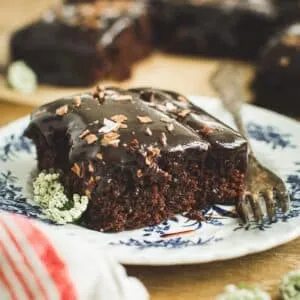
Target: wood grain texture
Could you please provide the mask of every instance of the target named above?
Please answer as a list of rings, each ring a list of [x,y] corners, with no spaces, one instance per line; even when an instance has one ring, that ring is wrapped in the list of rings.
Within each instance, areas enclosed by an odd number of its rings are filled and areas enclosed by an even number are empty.
[[[278,285],[280,277],[285,273],[294,269],[300,268],[300,239],[288,244],[266,252],[246,257],[222,262],[218,262],[199,265],[166,267],[127,267],[129,274],[137,277],[144,282],[154,300],[164,300],[168,299],[177,300],[187,299],[191,300],[206,299],[213,299],[223,288],[226,284],[243,282],[248,283],[258,283],[271,292],[274,300],[278,295]],[[151,86],[175,90],[188,95],[204,95],[213,96],[214,94],[208,83],[208,78],[217,66],[217,62],[212,60],[178,57],[156,53],[136,66],[132,79],[122,83],[122,86]],[[40,14],[49,4],[56,1],[42,0],[11,0],[9,1],[0,1],[0,64],[5,64],[8,60],[8,46],[9,34],[16,28],[30,21]],[[1,113],[0,126],[5,124],[29,113],[33,108],[23,104],[37,105],[63,95],[79,91],[79,89],[60,88],[43,86],[39,88],[35,94],[30,97],[25,97],[7,88],[4,78],[0,78],[0,109]],[[18,105],[3,101],[18,102]],[[112,81],[105,83],[117,84]],[[251,72],[251,67],[249,67],[249,75]]]

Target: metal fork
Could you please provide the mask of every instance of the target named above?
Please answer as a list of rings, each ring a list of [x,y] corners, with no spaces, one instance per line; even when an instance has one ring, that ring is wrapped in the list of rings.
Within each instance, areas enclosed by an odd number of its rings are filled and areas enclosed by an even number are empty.
[[[253,219],[258,223],[262,223],[267,214],[270,222],[276,221],[276,213],[279,208],[283,214],[288,212],[290,205],[290,197],[286,186],[282,179],[261,164],[256,158],[249,143],[249,149],[248,168],[245,180],[245,194],[237,201],[236,206],[237,212],[243,222],[247,224]],[[243,136],[248,139],[246,130],[242,120],[241,111],[243,103],[244,79],[244,68],[237,62],[222,62],[211,78],[211,82],[214,88],[218,93],[224,106],[231,114],[238,129]]]

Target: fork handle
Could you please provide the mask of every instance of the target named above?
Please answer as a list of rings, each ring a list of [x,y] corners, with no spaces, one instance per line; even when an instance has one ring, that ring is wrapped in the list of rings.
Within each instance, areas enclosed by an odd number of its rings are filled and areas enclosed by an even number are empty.
[[[212,83],[215,88],[219,94],[222,102],[224,106],[231,114],[234,122],[238,130],[242,136],[248,140],[248,136],[246,128],[242,119],[242,108],[244,101],[243,93],[245,80],[244,71],[243,67],[239,63],[233,62],[223,62],[219,67],[215,75],[212,79]],[[249,145],[249,155],[253,151]]]

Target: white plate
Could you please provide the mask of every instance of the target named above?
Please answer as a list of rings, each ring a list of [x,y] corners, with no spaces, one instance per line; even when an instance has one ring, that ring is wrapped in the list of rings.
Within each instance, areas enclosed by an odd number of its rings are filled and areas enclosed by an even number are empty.
[[[125,264],[146,265],[165,265],[201,263],[232,258],[263,251],[290,241],[300,236],[300,126],[297,122],[272,112],[247,105],[242,112],[247,126],[253,147],[259,159],[267,166],[285,179],[288,184],[292,199],[292,210],[286,219],[279,212],[277,223],[270,224],[266,223],[261,226],[252,225],[247,229],[240,226],[238,220],[234,215],[234,207],[224,206],[214,206],[205,214],[214,216],[208,221],[200,223],[186,219],[180,215],[159,225],[132,231],[127,231],[119,233],[101,233],[85,229],[75,225],[59,226],[55,225],[57,230],[64,231],[71,235],[77,235],[81,236],[95,247],[104,248],[113,253],[120,262]],[[0,130],[0,209],[19,213],[36,218],[43,218],[38,209],[25,202],[26,197],[29,197],[28,184],[30,172],[36,165],[34,148],[30,142],[22,136],[22,132],[28,123],[28,117],[17,121]],[[190,97],[192,101],[225,122],[231,124],[230,116],[223,109],[219,102],[203,97]],[[184,234],[171,234],[184,231]]]

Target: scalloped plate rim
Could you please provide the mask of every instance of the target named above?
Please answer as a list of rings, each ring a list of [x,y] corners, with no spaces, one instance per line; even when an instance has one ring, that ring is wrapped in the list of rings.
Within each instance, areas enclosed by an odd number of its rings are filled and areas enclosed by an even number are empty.
[[[253,245],[240,245],[233,251],[216,251],[207,255],[201,256],[197,250],[198,249],[205,249],[205,246],[198,248],[198,246],[189,247],[177,249],[156,248],[146,249],[137,249],[124,246],[103,246],[116,255],[119,262],[129,265],[151,265],[155,266],[164,265],[177,265],[188,264],[205,263],[214,261],[227,260],[265,251],[287,243],[295,239],[300,236],[300,226],[291,228],[289,225],[289,231],[287,235],[281,238],[279,242],[275,237],[270,236],[260,247]],[[274,118],[286,123],[290,123],[292,127],[300,127],[299,122],[275,112],[248,104],[245,104],[244,111],[250,109],[254,111],[259,111]],[[0,137],[7,132],[11,132],[17,127],[27,121],[28,123],[29,115],[21,118],[0,128]],[[200,103],[202,101],[219,106],[220,104],[219,100],[216,98],[201,96],[191,96],[190,99],[195,100],[200,99]],[[176,255],[171,255],[172,251],[178,251],[189,254],[194,254],[190,256],[182,255],[179,260]],[[159,252],[159,255],[153,255],[153,252]],[[298,217],[299,221],[299,225],[300,225],[300,217]],[[164,257],[168,254],[168,259]],[[127,249],[123,253],[123,249]]]

